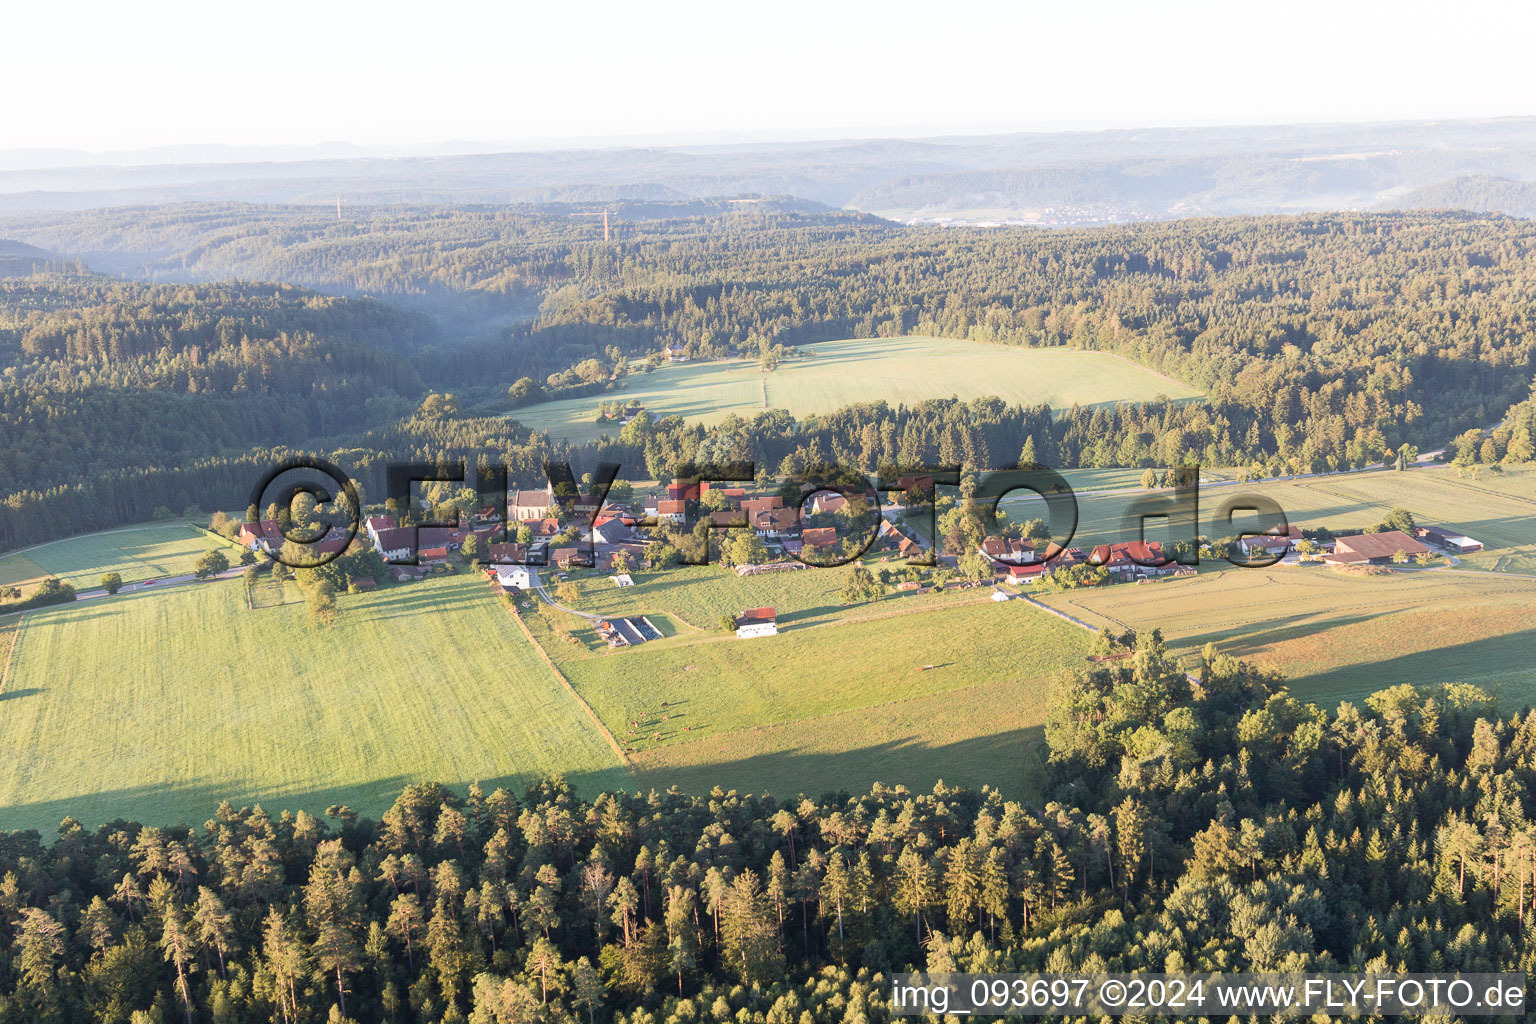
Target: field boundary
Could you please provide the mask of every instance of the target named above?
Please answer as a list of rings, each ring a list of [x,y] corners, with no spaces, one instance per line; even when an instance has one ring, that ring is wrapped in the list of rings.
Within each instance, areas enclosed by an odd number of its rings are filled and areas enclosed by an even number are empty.
[[[26,613],[24,610],[16,622],[14,635],[11,641],[4,666],[0,670],[0,697],[4,694],[9,675],[10,668],[16,652],[21,643]]]
[[[518,624],[527,641],[540,656],[560,684],[585,713],[608,743],[622,764],[633,775],[634,767],[621,745],[589,704],[573,686],[539,643],[515,608],[509,605],[508,613]]]

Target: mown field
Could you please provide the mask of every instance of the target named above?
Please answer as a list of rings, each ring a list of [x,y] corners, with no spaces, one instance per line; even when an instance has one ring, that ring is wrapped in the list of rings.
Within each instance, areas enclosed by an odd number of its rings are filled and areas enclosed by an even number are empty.
[[[432,778],[446,783],[521,786],[541,772],[560,772],[583,792],[632,786],[632,777],[481,580],[463,574],[339,600],[341,615],[329,631],[313,628],[299,604],[248,612],[239,582],[218,582],[135,596],[96,600],[27,614],[0,713],[0,832],[21,827],[51,831],[67,813],[91,825],[121,815],[153,822],[201,822],[222,799],[319,812],[339,802],[376,817],[406,783]]]
[[[241,548],[193,525],[183,522],[139,525],[57,541],[0,557],[0,584],[24,584],[52,574],[82,589],[95,588],[104,572],[118,572],[126,583],[193,572],[197,559],[210,549],[223,549],[234,563]]]
[[[632,373],[613,390],[598,395],[543,403],[516,410],[511,417],[528,427],[582,442],[619,431],[618,424],[595,422],[601,402],[639,400],[655,416],[677,415],[709,425],[735,414],[747,419],[766,408],[782,408],[797,416],[832,412],[854,403],[882,401],[910,405],[931,398],[996,396],[1011,404],[1089,405],[1157,398],[1198,399],[1201,393],[1170,378],[1107,353],[1062,349],[1027,349],[939,338],[910,337],[835,341],[808,346],[816,355],[789,360],[767,375],[753,361],[739,360],[665,365],[648,374]]]
[[[1365,576],[1321,567],[1276,567],[1264,569],[1229,568],[1196,577],[1044,595],[1044,602],[1095,625],[1107,625],[1115,630],[1160,628],[1174,650],[1193,658],[1208,641],[1229,654],[1283,671],[1298,694],[1327,706],[1398,683],[1468,682],[1489,688],[1511,709],[1536,700],[1536,583],[1477,572],[1417,571]]]
[[[528,616],[531,627],[566,675],[619,739],[631,748],[642,784],[699,786],[707,779],[740,780],[739,789],[819,792],[861,779],[928,787],[941,778],[951,784],[1005,786],[1014,796],[1029,793],[1036,764],[1028,748],[1035,742],[1054,674],[1081,664],[1090,639],[1084,631],[1020,602],[993,603],[986,588],[920,596],[894,595],[875,603],[844,607],[836,597],[843,572],[829,569],[741,579],[717,567],[699,567],[640,577],[633,588],[616,589],[599,577],[582,586],[581,611],[603,615],[647,614],[668,636],[637,648],[609,650],[586,622],[543,606]],[[780,636],[742,641],[719,629],[717,607],[737,612],[756,603],[779,609]],[[554,627],[569,629],[576,642],[561,641]],[[973,696],[978,687],[991,688],[985,700]]]

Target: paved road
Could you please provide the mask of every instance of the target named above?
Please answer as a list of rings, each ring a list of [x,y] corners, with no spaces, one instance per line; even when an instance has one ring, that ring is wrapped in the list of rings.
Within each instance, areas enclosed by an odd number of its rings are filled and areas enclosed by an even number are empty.
[[[537,570],[529,568],[531,589],[536,591],[544,602],[552,607],[583,618],[595,624],[602,621],[601,617],[564,606],[555,601],[548,592],[546,585],[541,579]]]
[[[147,591],[158,591],[178,586],[207,583],[240,578],[244,570],[245,566],[234,566],[222,573],[209,577],[200,579],[194,574],[185,574],[156,578],[152,581],[142,581],[124,584],[119,591],[119,595]],[[109,596],[105,589],[97,588],[90,590],[77,592],[77,600],[86,600]]]

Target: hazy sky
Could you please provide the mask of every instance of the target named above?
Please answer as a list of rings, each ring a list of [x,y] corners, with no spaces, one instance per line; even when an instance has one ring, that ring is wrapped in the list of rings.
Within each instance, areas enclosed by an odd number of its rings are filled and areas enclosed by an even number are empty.
[[[0,122],[0,148],[51,147],[108,150],[175,144],[301,145],[336,140],[372,145],[430,144],[457,139],[493,141],[683,141],[738,136],[803,138],[1027,129],[1485,116],[1536,114],[1536,75],[1530,53],[1536,10],[1530,4],[1314,3],[946,3],[838,2],[708,3],[344,2],[276,0],[241,5],[188,0],[62,3],[21,0],[6,15],[8,101]]]

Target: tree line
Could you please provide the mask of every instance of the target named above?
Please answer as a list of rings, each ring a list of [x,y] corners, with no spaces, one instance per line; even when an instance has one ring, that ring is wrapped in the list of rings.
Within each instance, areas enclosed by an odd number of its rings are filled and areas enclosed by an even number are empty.
[[[889,973],[904,969],[995,971],[1530,971],[1529,929],[1536,928],[1536,712],[1501,716],[1488,694],[1472,686],[1392,687],[1329,713],[1290,694],[1280,677],[1206,649],[1191,680],[1154,632],[1131,637],[1132,655],[1073,676],[1056,688],[1046,728],[1046,780],[1028,801],[999,792],[891,787],[814,796],[608,792],[585,798],[559,779],[540,779],[523,792],[411,784],[376,822],[343,806],[278,813],[223,804],[199,827],[65,821],[49,843],[30,831],[0,836],[0,1021],[205,1022],[519,1022],[886,1021]]]

